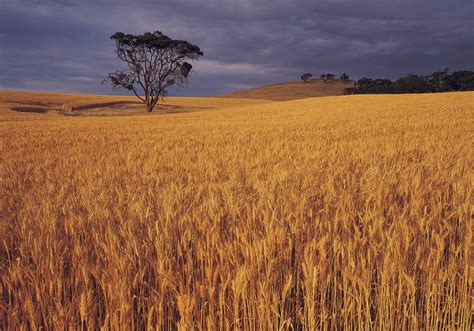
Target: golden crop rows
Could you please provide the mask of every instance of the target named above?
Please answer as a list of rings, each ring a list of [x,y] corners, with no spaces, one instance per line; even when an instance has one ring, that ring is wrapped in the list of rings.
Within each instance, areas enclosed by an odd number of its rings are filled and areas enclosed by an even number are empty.
[[[474,92],[420,95],[330,97],[170,115],[105,117],[68,117],[51,114],[14,114],[4,109],[0,115],[0,191],[2,206],[0,217],[0,329],[82,329],[154,329],[265,330],[274,329],[335,330],[348,329],[405,330],[468,329],[472,324],[472,263]]]

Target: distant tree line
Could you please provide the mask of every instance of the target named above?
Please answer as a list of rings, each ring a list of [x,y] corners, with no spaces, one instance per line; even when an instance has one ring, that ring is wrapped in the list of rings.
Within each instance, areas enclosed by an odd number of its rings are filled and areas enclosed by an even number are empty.
[[[395,81],[387,79],[379,79],[363,78],[357,81],[354,87],[344,89],[344,94],[392,94],[415,93],[429,93],[438,92],[461,91],[474,91],[474,72],[470,71],[457,71],[450,74],[448,68],[426,76],[410,74]]]

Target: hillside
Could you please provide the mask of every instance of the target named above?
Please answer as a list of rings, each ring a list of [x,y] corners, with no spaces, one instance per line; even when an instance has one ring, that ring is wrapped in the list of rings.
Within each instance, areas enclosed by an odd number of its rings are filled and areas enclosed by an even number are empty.
[[[233,92],[217,95],[217,97],[232,98],[255,99],[262,99],[280,101],[284,101],[293,100],[316,97],[343,95],[343,90],[348,87],[353,87],[353,81],[345,82],[336,80],[325,82],[315,78],[307,83],[303,83],[302,81],[293,81],[289,82],[266,85],[259,87],[241,90]]]

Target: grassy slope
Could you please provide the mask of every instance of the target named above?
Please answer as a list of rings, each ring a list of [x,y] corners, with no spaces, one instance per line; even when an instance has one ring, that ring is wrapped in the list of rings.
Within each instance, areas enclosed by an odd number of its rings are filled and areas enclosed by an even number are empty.
[[[303,83],[302,81],[295,81],[262,86],[219,95],[219,97],[254,99],[263,99],[280,101],[293,100],[316,97],[329,96],[335,96],[342,95],[344,88],[351,87],[353,83],[351,82],[344,82],[337,80],[326,82],[319,80],[313,80],[307,83]]]

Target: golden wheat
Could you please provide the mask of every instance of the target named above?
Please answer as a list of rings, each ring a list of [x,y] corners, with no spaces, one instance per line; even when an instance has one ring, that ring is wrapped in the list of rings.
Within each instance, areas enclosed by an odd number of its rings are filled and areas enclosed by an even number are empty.
[[[218,99],[199,99],[209,108],[228,108],[158,116],[70,117],[52,113],[41,114],[13,113],[5,100],[0,116],[1,179],[0,264],[1,283],[0,329],[13,329],[189,329],[227,330],[298,329],[311,330],[362,329],[385,330],[412,329],[469,329],[472,322],[472,257],[474,92],[427,95],[333,97],[272,103],[229,109],[230,104],[213,104]],[[55,105],[80,103],[77,98],[50,98]],[[41,95],[29,95],[32,104],[41,100]],[[27,95],[16,96],[24,101]]]

